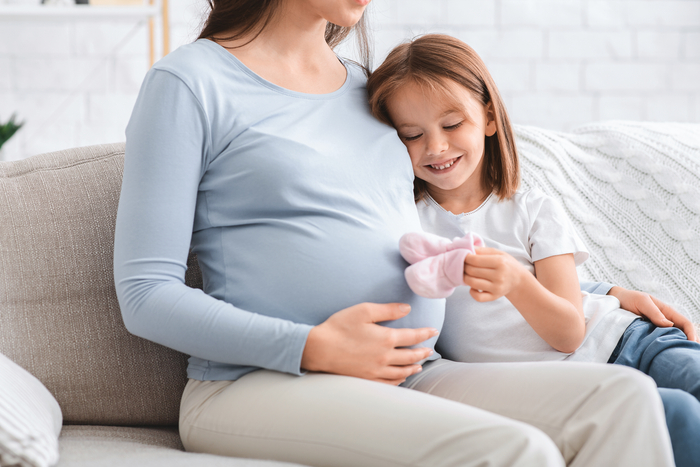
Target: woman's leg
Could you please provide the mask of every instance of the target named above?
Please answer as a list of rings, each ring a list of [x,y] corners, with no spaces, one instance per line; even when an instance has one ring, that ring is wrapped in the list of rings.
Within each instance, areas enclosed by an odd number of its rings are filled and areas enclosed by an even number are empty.
[[[180,432],[186,450],[238,457],[273,459],[313,466],[421,466],[430,467],[453,466],[564,466],[564,461],[555,444],[541,431],[529,425],[459,403],[404,388],[349,377],[312,373],[299,377],[260,369],[235,381],[189,381],[181,403]]]
[[[560,362],[464,364],[442,359],[425,365],[424,370],[407,381],[407,386],[417,390],[466,404],[521,421],[538,428],[552,438],[569,466],[608,466],[673,465],[673,456],[668,432],[664,420],[664,410],[656,387],[650,378],[637,371],[612,365]]]
[[[681,389],[691,394],[700,400],[700,344],[696,342],[687,340],[686,335],[680,330],[674,327],[660,328],[649,322],[636,319],[627,329],[610,359],[610,363],[633,367],[651,376],[656,382],[658,387]]]
[[[700,444],[697,439],[700,432],[700,402],[687,392],[677,389],[659,388],[659,393],[663,402],[667,425],[670,435],[673,448],[676,467],[697,467],[700,456]]]

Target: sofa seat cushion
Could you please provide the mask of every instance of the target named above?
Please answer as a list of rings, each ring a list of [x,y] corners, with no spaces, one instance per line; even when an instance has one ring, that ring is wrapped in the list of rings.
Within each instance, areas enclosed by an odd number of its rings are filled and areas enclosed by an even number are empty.
[[[56,467],[121,467],[126,465],[144,467],[189,467],[196,466],[219,467],[291,467],[298,465],[279,462],[225,457],[205,454],[184,452],[176,428],[153,428],[73,425],[75,426],[65,426],[59,439],[60,459]]]
[[[130,334],[124,326],[116,296],[112,269],[114,229],[123,169],[124,143],[88,147],[35,156],[21,161],[0,162],[0,324],[0,351],[39,379],[58,401],[66,424],[143,425],[177,425],[181,393],[186,383],[186,356]]]

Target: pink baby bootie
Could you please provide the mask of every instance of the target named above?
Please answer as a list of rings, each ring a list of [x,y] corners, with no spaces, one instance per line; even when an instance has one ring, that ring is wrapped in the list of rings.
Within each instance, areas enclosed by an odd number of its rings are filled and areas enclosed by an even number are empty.
[[[457,286],[463,285],[463,279],[464,261],[467,255],[475,253],[475,248],[485,246],[483,241],[477,234],[469,233],[463,237],[452,240],[429,233],[412,232],[406,234],[400,239],[399,246],[402,257],[412,265],[405,269],[405,276],[408,284],[412,291],[421,296],[428,298],[445,298],[451,295]]]

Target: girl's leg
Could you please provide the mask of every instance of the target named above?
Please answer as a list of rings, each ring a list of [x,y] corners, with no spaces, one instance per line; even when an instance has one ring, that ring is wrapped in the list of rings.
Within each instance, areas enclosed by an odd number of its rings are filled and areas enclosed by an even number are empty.
[[[310,373],[300,377],[260,369],[235,381],[189,381],[182,398],[180,422],[181,437],[186,450],[238,457],[271,459],[315,466],[419,466],[431,467],[452,466],[564,466],[564,461],[555,444],[541,431],[529,425],[459,403],[404,388],[343,376]],[[587,429],[595,431],[597,423]],[[653,465],[669,465],[662,462]]]
[[[700,444],[697,440],[700,429],[700,402],[687,392],[677,389],[659,388],[659,393],[662,399],[665,411],[667,425],[670,435],[673,448],[676,467],[696,467],[700,458]]]
[[[688,341],[686,336],[681,330],[672,327],[666,328],[659,328],[647,321],[636,320],[628,327],[614,352],[609,362],[636,368],[652,377],[656,382],[658,387],[681,389],[691,394],[700,400],[700,344],[692,341]]]
[[[563,362],[464,364],[442,359],[425,365],[424,370],[407,381],[407,386],[420,391],[463,403],[527,423],[540,429],[552,438],[569,466],[608,466],[673,465],[673,456],[668,432],[664,420],[664,410],[654,382],[640,372],[611,365]]]

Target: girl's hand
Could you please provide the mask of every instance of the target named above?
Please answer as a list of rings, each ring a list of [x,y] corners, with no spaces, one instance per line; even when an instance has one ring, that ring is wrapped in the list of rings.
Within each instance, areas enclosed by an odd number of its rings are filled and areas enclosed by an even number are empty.
[[[693,324],[690,320],[667,304],[646,293],[627,289],[615,285],[607,294],[617,297],[620,302],[621,308],[646,318],[658,327],[667,327],[674,326],[682,330],[687,336],[689,340],[698,342],[698,338],[695,331]]]
[[[465,259],[464,276],[464,283],[471,287],[470,294],[478,302],[492,301],[508,294],[520,285],[524,273],[530,273],[510,255],[494,248],[482,247],[475,250],[476,254],[467,255]]]
[[[375,323],[402,318],[410,312],[410,305],[396,303],[388,304],[362,303],[335,313],[324,322],[314,327],[308,336],[301,363],[302,368],[310,371],[323,372],[357,377],[395,385],[401,384],[407,377],[419,372],[423,368],[417,363],[431,355],[433,351],[427,348],[401,348],[415,345],[437,335],[438,331],[433,328],[405,329],[396,329],[383,326]]]

